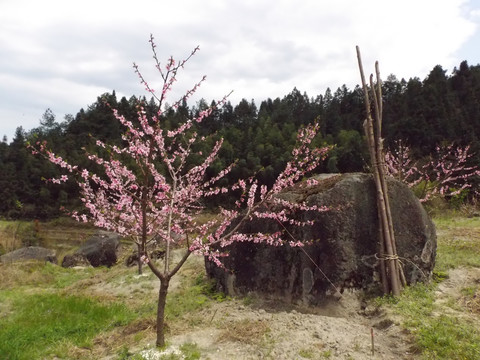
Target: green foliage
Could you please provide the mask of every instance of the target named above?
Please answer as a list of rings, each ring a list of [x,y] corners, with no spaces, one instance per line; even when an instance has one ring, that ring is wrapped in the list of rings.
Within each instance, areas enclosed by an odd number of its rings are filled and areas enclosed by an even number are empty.
[[[419,284],[414,286],[406,288],[400,297],[396,298],[388,297],[379,300],[380,304],[388,304],[405,319],[404,326],[410,330],[417,339],[417,343],[426,359],[475,359],[480,357],[480,335],[472,324],[461,320],[451,316],[442,315],[436,316],[432,314],[435,309],[434,297],[436,286]]]
[[[61,350],[62,346],[69,344],[79,347],[89,347],[93,338],[98,332],[124,325],[133,319],[134,313],[121,304],[104,304],[89,298],[74,296],[62,296],[58,294],[24,294],[20,296],[15,296],[11,303],[11,314],[0,319],[0,358],[7,359],[36,359],[54,355],[61,357],[65,355]]]
[[[336,162],[334,165],[338,172],[356,172],[364,170],[365,160],[368,159],[368,150],[366,146],[366,142],[358,131],[354,130],[341,130],[336,138],[336,147],[334,151]],[[328,164],[330,167],[334,164],[330,163]]]
[[[203,274],[199,274],[194,281],[194,286],[198,287],[198,288],[201,293],[218,302],[221,302],[229,298],[222,292],[217,291],[217,285],[215,279],[209,279]]]
[[[321,354],[324,359],[330,359],[332,356],[332,351],[330,350],[325,350],[327,351],[323,351]]]
[[[227,299],[226,295],[216,291],[214,281],[207,279],[204,274],[200,274],[189,283],[189,285],[182,286],[182,288],[175,292],[170,294],[165,309],[166,319],[182,317],[208,305],[212,301],[217,301],[221,302]],[[185,279],[187,282],[192,279]]]
[[[200,359],[201,355],[201,354],[196,343],[185,343],[180,346],[180,349],[183,355],[183,359],[188,360],[195,360]]]
[[[445,212],[434,217],[434,222],[437,228],[443,230],[454,231],[456,232],[459,228],[463,230],[473,230],[479,228],[480,224],[480,219],[473,217],[466,217],[459,215],[454,212]]]
[[[457,194],[453,195],[449,197],[448,201],[450,205],[453,209],[460,209],[463,204],[465,204],[469,194],[469,189],[463,189]],[[454,193],[458,190],[454,188],[453,188],[449,190],[453,193]]]
[[[441,315],[433,321],[428,321],[418,329],[417,338],[422,349],[424,349],[424,357],[427,359],[475,359],[480,358],[480,339],[476,327],[450,316]]]
[[[446,313],[440,306],[448,306],[435,301],[438,283],[448,278],[448,269],[469,266],[480,267],[480,223],[479,219],[454,216],[450,213],[434,219],[439,234],[438,238],[437,261],[434,273],[434,282],[428,285],[420,284],[405,288],[401,296],[395,298],[388,296],[376,299],[377,305],[383,305],[389,307],[403,318],[403,325],[415,336],[417,345],[424,359],[480,359],[480,335],[473,321]],[[477,296],[478,285],[463,287],[460,291],[467,303]],[[459,307],[460,303],[453,302],[452,308]]]
[[[258,108],[254,101],[241,100],[236,106],[228,102],[223,108],[217,109],[207,118],[193,129],[203,136],[214,135],[206,140],[204,149],[197,149],[205,153],[215,139],[223,137],[225,141],[217,163],[213,164],[208,175],[213,176],[223,167],[237,161],[237,165],[226,180],[231,183],[241,178],[257,176],[262,184],[271,185],[289,158],[298,128],[320,118],[321,135],[316,145],[337,144],[328,162],[317,171],[342,172],[364,170],[368,156],[363,139],[364,108],[362,91],[358,86],[351,90],[343,86],[334,91],[327,89],[324,94],[312,98],[296,89],[282,98],[263,100]],[[66,115],[64,121],[58,121],[54,113],[48,108],[40,121],[40,126],[27,132],[19,126],[11,143],[0,142],[0,216],[13,219],[24,218],[44,219],[58,217],[61,205],[73,211],[82,206],[77,199],[78,190],[72,182],[60,186],[46,183],[42,180],[58,176],[60,170],[44,159],[32,155],[26,147],[27,143],[46,140],[50,149],[83,167],[89,163],[83,156],[83,148],[95,152],[94,140],[100,139],[111,144],[122,145],[121,135],[124,130],[103,101],[106,100],[132,121],[136,121],[136,97],[117,99],[116,93],[104,93],[86,109],[80,109],[76,116]],[[480,154],[480,65],[472,66],[463,61],[450,77],[440,66],[434,67],[426,79],[399,80],[391,74],[383,83],[384,105],[384,125],[383,130],[386,148],[393,146],[394,140],[401,140],[412,148],[416,157],[421,158],[433,152],[436,146],[443,143],[472,144],[471,151],[478,156],[471,162],[479,164]],[[209,102],[203,99],[193,106],[184,103],[177,109],[166,112],[163,120],[166,128],[171,129],[180,121],[205,108]],[[452,205],[457,206],[465,200],[463,195],[452,199]],[[146,110],[151,113],[156,109],[154,103],[146,100]],[[229,199],[222,197],[217,201],[223,205]],[[191,166],[201,159],[191,158]]]
[[[5,266],[0,269],[0,304],[2,296],[9,298],[17,295],[21,297],[24,291],[32,287],[44,289],[51,289],[60,291],[79,281],[92,277],[96,269],[91,268],[80,271],[74,269],[61,267],[48,262],[44,262],[32,261]]]
[[[455,216],[450,212],[448,216],[438,216],[433,218],[439,234],[437,248],[436,266],[435,271],[440,272],[445,272],[452,268],[456,268],[460,266],[467,266],[480,267],[480,218],[468,218]]]
[[[38,271],[51,279],[50,283],[53,288],[59,289],[63,289],[71,285],[80,280],[90,277],[95,270],[92,268],[87,268],[80,272],[77,270],[70,268],[64,268],[60,266],[55,265],[47,261]]]
[[[135,354],[131,353],[126,345],[124,345],[118,351],[116,360],[144,360],[144,358],[139,354]]]
[[[20,225],[17,232],[17,236],[21,239],[22,245],[26,247],[31,246],[41,246],[44,240],[40,233],[39,225],[38,220],[34,222],[27,222],[21,223],[21,227]]]
[[[450,242],[452,243],[440,244],[439,243],[437,251],[438,252],[436,268],[441,271],[445,271],[449,269],[455,268],[460,265],[467,266],[480,267],[480,253],[479,244],[471,244],[459,242],[458,243]]]
[[[479,286],[467,286],[469,287],[462,288],[461,291],[462,295],[469,298],[474,298],[479,289]]]

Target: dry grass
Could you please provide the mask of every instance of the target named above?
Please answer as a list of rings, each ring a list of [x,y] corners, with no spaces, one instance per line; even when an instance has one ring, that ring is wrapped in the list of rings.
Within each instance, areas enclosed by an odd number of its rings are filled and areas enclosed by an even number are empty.
[[[472,313],[480,315],[480,287],[476,286],[478,287],[468,289],[468,294],[461,296],[460,300],[460,304],[465,308]]]
[[[46,265],[44,262],[34,261],[27,261],[29,262],[16,263],[5,265],[0,263],[0,289],[8,289],[16,287],[29,286],[33,286],[39,284],[51,284],[55,279],[55,275],[46,271],[42,271]]]
[[[133,345],[138,344],[144,339],[148,338],[152,339],[155,335],[156,324],[153,318],[144,318],[142,319],[136,320],[122,328],[118,328],[108,332],[99,334],[93,341],[93,346],[91,350],[91,354],[98,358],[120,352],[127,344]]]
[[[223,342],[237,342],[254,345],[258,345],[264,341],[266,336],[270,331],[267,321],[259,319],[258,320],[248,319],[239,320],[223,323],[221,328],[223,328],[218,337],[218,341]]]
[[[17,235],[18,229],[21,223],[19,222],[14,222],[0,221],[0,254],[9,252],[19,248],[22,246],[22,241]]]
[[[93,234],[98,230],[90,225],[80,224],[71,219],[60,219],[48,222],[28,221],[0,221],[0,254],[12,251],[25,246],[40,246],[53,249],[57,252],[57,258],[61,261],[64,255],[82,244]]]
[[[204,224],[210,221],[217,219],[220,215],[219,213],[205,211],[195,217],[195,221],[199,224]]]

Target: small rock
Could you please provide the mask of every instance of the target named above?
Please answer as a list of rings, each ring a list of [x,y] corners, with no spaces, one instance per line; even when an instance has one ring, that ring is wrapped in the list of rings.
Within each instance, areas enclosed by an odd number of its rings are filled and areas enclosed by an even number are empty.
[[[394,323],[392,320],[388,319],[384,319],[372,326],[375,328],[381,330],[385,330],[394,325]]]
[[[367,305],[363,311],[363,315],[364,315],[367,317],[372,317],[378,315],[379,313],[380,312],[378,307],[370,305]]]

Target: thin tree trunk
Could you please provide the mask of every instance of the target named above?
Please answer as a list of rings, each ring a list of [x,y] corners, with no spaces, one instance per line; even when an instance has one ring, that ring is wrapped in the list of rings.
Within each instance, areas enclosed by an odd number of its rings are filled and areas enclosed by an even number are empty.
[[[159,347],[165,347],[165,313],[166,299],[168,291],[169,284],[170,278],[161,278],[160,281],[160,286],[158,299],[157,310],[157,319],[156,323],[157,327],[156,335],[157,333],[156,346]]]
[[[166,300],[168,292],[169,282],[173,276],[177,273],[186,261],[192,252],[188,248],[181,259],[170,273],[166,274],[161,273],[155,265],[150,261],[148,261],[148,265],[154,274],[159,278],[160,282],[160,286],[158,298],[157,309],[157,334],[156,347],[165,347],[165,312]]]

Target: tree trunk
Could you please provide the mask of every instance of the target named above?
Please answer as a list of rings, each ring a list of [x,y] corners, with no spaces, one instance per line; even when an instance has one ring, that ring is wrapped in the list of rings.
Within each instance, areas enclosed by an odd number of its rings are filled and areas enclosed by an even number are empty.
[[[170,278],[161,278],[160,281],[160,287],[158,299],[157,310],[157,332],[156,347],[165,347],[165,333],[164,335],[165,327],[165,311],[166,299],[168,291],[169,284]]]

